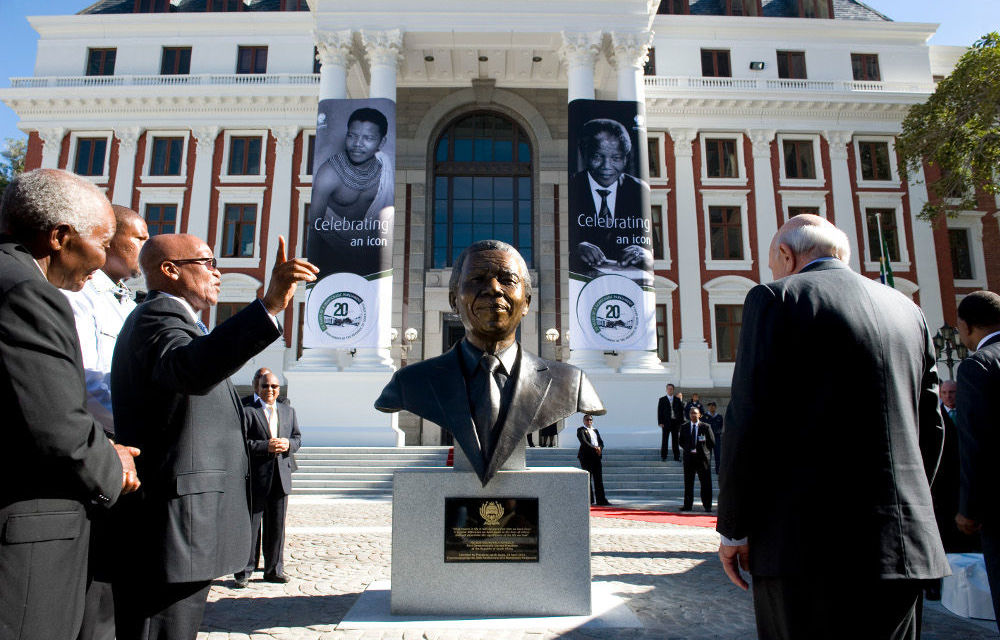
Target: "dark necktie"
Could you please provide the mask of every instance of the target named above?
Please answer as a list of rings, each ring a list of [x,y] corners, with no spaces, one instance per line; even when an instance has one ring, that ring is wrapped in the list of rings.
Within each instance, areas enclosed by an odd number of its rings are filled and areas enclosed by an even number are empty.
[[[603,220],[610,221],[613,217],[607,202],[607,198],[611,191],[607,189],[596,189],[595,192],[601,196],[600,209],[598,213],[598,218]]]
[[[492,454],[492,430],[498,419],[500,407],[500,389],[494,374],[500,366],[500,360],[492,354],[484,353],[480,360],[472,383],[471,398],[474,404],[474,419],[478,438],[483,452],[484,460],[489,460]]]
[[[691,434],[692,448],[695,448],[697,443],[697,423],[691,423]]]

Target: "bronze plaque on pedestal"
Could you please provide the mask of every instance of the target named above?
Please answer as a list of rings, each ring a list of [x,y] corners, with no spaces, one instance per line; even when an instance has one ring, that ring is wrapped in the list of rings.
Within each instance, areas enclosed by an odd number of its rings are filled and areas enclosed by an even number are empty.
[[[444,562],[539,562],[538,498],[498,497],[477,498],[445,498],[445,529]]]

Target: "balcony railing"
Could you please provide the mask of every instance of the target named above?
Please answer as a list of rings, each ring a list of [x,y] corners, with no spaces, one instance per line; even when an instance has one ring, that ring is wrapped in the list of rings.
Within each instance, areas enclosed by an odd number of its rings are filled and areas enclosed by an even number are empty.
[[[931,83],[903,83],[864,81],[831,81],[796,79],[733,78],[672,76],[645,76],[645,86],[650,89],[693,89],[755,91],[845,92],[924,93],[933,93],[935,85]]]
[[[318,85],[320,80],[319,74],[201,74],[197,75],[149,75],[71,76],[11,78],[11,88],[106,87],[143,86],[207,86],[234,85],[238,86],[303,85]]]

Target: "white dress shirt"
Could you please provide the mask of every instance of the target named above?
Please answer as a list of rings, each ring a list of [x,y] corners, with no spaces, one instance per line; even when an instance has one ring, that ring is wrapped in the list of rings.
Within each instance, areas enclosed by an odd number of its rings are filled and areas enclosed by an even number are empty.
[[[593,447],[599,447],[599,441],[597,437],[596,431],[591,427],[585,427],[590,442]]]
[[[130,296],[124,295],[120,301],[115,293],[128,294],[128,289],[116,284],[101,270],[97,270],[79,292],[64,291],[72,309],[81,348],[86,384],[88,410],[108,432],[113,432],[114,426],[110,388],[110,375],[113,353],[117,338],[126,318],[136,306]]]
[[[601,195],[597,193],[598,189],[611,191],[606,197],[607,203],[613,220],[615,216],[615,206],[618,186],[624,181],[624,174],[610,186],[606,187],[599,185],[591,176],[587,171],[587,177],[595,206],[595,212],[600,214],[601,206]]]
[[[268,425],[271,438],[278,438],[278,417],[276,411],[277,407],[276,402],[269,405],[258,395],[254,392],[254,399],[255,403],[259,404],[268,420]]]

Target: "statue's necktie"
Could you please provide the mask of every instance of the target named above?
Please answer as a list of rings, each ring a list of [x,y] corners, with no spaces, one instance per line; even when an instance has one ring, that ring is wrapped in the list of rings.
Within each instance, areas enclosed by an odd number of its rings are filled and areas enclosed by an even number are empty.
[[[485,460],[489,460],[492,454],[492,431],[498,419],[500,410],[500,388],[495,374],[501,363],[497,357],[491,354],[484,353],[478,364],[477,372],[473,380],[473,391],[471,395],[474,403],[474,419],[478,437]]]
[[[595,192],[601,196],[600,209],[598,213],[598,218],[602,220],[610,222],[613,218],[613,217],[608,204],[607,197],[610,195],[611,191],[607,189],[596,189]]]

